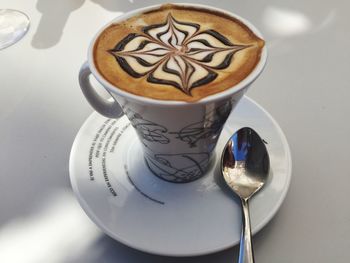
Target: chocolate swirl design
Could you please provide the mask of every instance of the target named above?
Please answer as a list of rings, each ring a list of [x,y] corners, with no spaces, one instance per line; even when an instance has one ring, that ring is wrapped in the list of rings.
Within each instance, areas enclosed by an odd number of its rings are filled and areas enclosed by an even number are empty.
[[[225,36],[214,30],[200,30],[200,25],[188,22],[177,21],[170,12],[165,22],[161,24],[152,25],[144,27],[141,33],[132,33],[128,35],[117,44],[109,53],[113,55],[121,68],[131,76],[135,78],[146,77],[148,82],[157,84],[170,85],[181,90],[186,94],[190,95],[193,88],[210,83],[218,76],[218,71],[229,67],[233,60],[234,53],[249,46],[237,45],[230,42]]]

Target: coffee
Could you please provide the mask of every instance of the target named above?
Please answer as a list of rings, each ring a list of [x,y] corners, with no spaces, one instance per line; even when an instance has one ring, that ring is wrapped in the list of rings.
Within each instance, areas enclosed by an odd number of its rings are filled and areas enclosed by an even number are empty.
[[[94,51],[94,62],[99,73],[115,87],[133,94],[154,99],[184,101],[190,102],[199,100],[207,96],[232,88],[250,74],[258,63],[265,42],[257,36],[242,22],[228,15],[216,11],[179,5],[167,4],[157,9],[137,15],[124,21],[111,25],[103,31],[95,42]]]

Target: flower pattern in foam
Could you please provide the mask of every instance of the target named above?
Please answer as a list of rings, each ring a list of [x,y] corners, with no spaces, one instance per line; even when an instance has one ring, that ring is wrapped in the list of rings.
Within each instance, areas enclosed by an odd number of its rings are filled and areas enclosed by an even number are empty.
[[[145,77],[149,83],[168,85],[175,87],[190,95],[193,88],[207,84],[214,80],[218,75],[218,71],[229,67],[232,62],[235,53],[247,47],[242,45],[236,45],[230,42],[225,36],[214,30],[209,29],[201,31],[199,24],[187,22],[179,21],[169,13],[165,22],[161,24],[147,26],[142,29],[142,33],[131,33],[121,40],[109,53],[113,55],[122,69],[127,72],[130,76],[137,78]]]

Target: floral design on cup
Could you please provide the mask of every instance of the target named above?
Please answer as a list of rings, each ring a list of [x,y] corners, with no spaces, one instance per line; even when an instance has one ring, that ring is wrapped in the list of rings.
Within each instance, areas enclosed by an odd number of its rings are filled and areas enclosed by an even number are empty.
[[[175,182],[180,183],[189,182],[195,180],[199,178],[204,174],[209,163],[209,153],[183,153],[179,154],[155,154],[154,156],[146,155],[145,158],[148,165],[150,169],[154,174],[163,179],[171,182]]]
[[[164,23],[152,25],[144,27],[140,33],[132,33],[128,35],[123,39],[112,49],[107,51],[114,56],[121,68],[131,76],[135,78],[146,77],[148,82],[156,84],[170,85],[180,90],[189,95],[191,94],[191,89],[207,84],[214,80],[218,75],[218,71],[229,67],[233,59],[234,54],[248,46],[234,44],[217,31],[211,29],[201,30],[200,25],[184,21],[177,21],[170,12]]]
[[[166,127],[144,119],[140,114],[127,110],[126,113],[132,125],[136,130],[139,135],[141,140],[144,140],[150,142],[154,142],[162,144],[167,144],[170,142],[169,138],[164,134],[166,134],[168,130]],[[144,141],[143,144],[145,145]]]
[[[178,132],[170,132],[173,134],[177,134],[176,139],[177,138],[184,142],[188,143],[191,148],[196,147],[198,141],[205,139],[209,139],[211,141],[215,144],[226,121],[231,111],[232,107],[232,102],[230,101],[208,112],[201,121],[187,125]]]

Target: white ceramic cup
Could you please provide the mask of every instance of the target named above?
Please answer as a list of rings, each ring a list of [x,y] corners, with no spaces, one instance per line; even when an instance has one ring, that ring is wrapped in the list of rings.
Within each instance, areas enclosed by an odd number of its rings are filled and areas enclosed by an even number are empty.
[[[84,63],[80,70],[79,77],[80,86],[86,98],[96,111],[109,118],[117,118],[124,114],[128,117],[132,125],[135,129],[143,146],[144,159],[152,172],[159,177],[167,181],[180,183],[192,181],[203,176],[212,160],[215,147],[219,136],[227,118],[253,81],[257,78],[262,71],[266,62],[267,54],[266,46],[263,48],[260,60],[252,72],[244,79],[232,88],[206,97],[196,102],[169,101],[152,99],[135,95],[119,89],[110,83],[97,71],[93,57],[93,48],[96,40],[103,30],[110,25],[147,11],[159,8],[160,4],[135,10],[118,17],[102,28],[95,36],[91,42],[88,52],[88,61]],[[203,5],[193,4],[180,4],[184,6],[192,6],[217,11],[236,18],[245,24],[258,36],[262,38],[261,33],[248,21],[238,16],[223,10]],[[113,100],[107,100],[98,95],[88,79],[91,73],[112,96]]]

